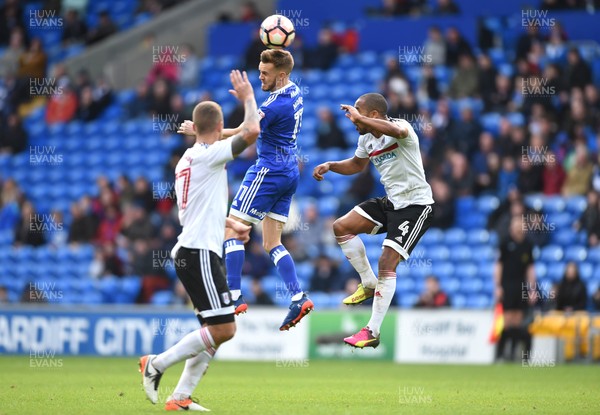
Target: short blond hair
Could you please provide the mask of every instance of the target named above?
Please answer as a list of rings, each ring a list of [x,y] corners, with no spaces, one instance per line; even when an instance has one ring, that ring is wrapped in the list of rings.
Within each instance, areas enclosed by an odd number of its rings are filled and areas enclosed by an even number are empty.
[[[223,114],[220,105],[212,101],[203,101],[196,105],[193,111],[193,120],[197,134],[205,134],[214,131],[223,119]]]

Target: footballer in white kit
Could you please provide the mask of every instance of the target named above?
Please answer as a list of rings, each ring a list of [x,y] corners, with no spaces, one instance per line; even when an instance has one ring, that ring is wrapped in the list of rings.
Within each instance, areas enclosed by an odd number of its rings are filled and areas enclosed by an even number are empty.
[[[407,260],[421,237],[430,226],[433,215],[433,201],[431,189],[425,178],[418,138],[412,126],[405,120],[387,118],[388,105],[384,97],[376,92],[360,96],[354,106],[341,105],[347,116],[355,125],[360,135],[354,157],[343,161],[327,162],[314,168],[313,177],[317,180],[323,180],[323,175],[329,171],[346,175],[356,174],[365,169],[370,160],[380,174],[387,196],[367,200],[355,207],[347,214],[335,221],[333,227],[336,238],[345,255],[361,277],[361,281],[355,293],[343,300],[344,304],[355,305],[374,297],[372,315],[366,327],[356,334],[343,340],[353,347],[378,347],[381,325],[395,292],[396,282],[396,268],[401,260]],[[367,258],[363,241],[356,235],[363,234],[372,234],[386,233],[378,266],[378,278],[374,273]]]
[[[219,346],[232,338],[235,332],[234,307],[226,277],[222,257],[222,252],[226,226],[235,237],[246,242],[249,238],[250,227],[226,218],[228,207],[228,189],[226,163],[232,160],[257,139],[260,129],[257,107],[252,87],[245,72],[232,71],[230,76],[233,88],[230,92],[244,105],[245,119],[238,133],[222,141],[223,117],[221,107],[212,101],[200,102],[193,110],[193,129],[196,140],[195,144],[185,152],[176,167],[175,187],[179,217],[183,229],[172,252],[176,272],[190,298],[201,327],[183,337],[177,344],[157,355],[147,355],[140,358],[139,364],[144,390],[148,399],[154,404],[158,401],[159,382],[166,369],[185,359],[185,367],[177,385],[165,403],[165,410],[179,410],[208,411],[191,397]]]

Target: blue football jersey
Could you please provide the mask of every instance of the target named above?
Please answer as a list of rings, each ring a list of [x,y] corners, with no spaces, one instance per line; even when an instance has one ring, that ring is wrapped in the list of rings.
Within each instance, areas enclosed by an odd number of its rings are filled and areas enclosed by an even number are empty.
[[[297,137],[301,128],[303,108],[303,98],[300,88],[292,82],[282,88],[272,92],[269,96],[261,105],[259,109],[261,131],[257,141],[257,151],[258,155],[257,166],[266,167],[272,171],[287,171],[298,168],[297,149]]]

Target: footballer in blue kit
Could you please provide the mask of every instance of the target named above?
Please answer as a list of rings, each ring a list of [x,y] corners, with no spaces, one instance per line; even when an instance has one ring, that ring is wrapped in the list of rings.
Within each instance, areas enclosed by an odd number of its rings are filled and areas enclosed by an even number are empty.
[[[289,253],[281,242],[281,235],[289,213],[292,198],[297,189],[299,176],[296,139],[302,124],[303,98],[300,88],[288,79],[294,64],[292,55],[285,50],[271,49],[262,52],[259,66],[261,89],[271,93],[258,110],[260,118],[260,134],[257,141],[257,162],[249,168],[231,206],[229,217],[249,225],[263,222],[263,245],[285,283],[285,294],[290,296],[291,303],[289,311],[279,330],[288,330],[295,325],[314,308],[314,304],[303,292],[298,281],[294,262]],[[248,307],[241,294],[241,276],[245,255],[244,244],[226,231],[226,239],[224,245],[228,282],[236,308],[236,315],[246,312]],[[244,127],[243,123],[238,128],[225,130],[223,136],[227,136],[239,133]]]

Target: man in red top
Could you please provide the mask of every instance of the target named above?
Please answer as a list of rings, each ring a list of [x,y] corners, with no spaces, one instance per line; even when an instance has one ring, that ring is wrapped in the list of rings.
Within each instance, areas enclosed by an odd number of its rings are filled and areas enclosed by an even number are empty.
[[[433,276],[428,276],[425,281],[425,290],[415,305],[415,307],[432,308],[442,307],[446,307],[450,306],[449,298],[441,289],[439,285],[439,281],[437,277]]]

